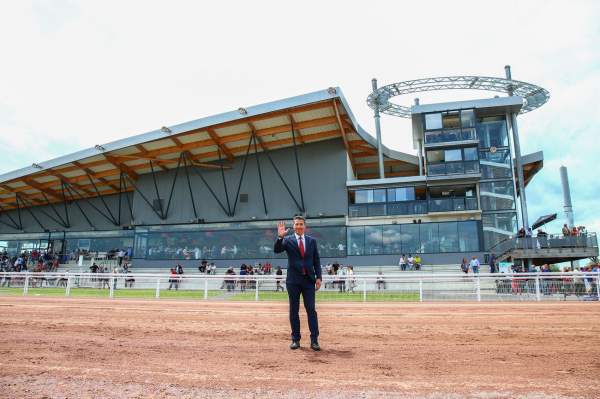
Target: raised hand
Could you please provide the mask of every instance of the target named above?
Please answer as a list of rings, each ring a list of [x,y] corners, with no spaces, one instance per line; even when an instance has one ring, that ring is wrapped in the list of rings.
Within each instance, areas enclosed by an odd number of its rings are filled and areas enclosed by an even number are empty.
[[[288,230],[285,226],[285,224],[283,221],[279,221],[277,225],[278,229],[278,237],[283,238],[286,234]]]

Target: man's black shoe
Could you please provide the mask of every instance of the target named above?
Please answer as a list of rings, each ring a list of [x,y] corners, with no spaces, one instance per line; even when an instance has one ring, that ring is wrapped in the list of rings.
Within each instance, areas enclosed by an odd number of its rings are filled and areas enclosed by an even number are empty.
[[[321,350],[320,345],[316,342],[312,342],[311,345],[311,349],[314,351],[319,351]]]
[[[292,341],[292,342],[289,347],[291,348],[289,349],[295,350],[300,348],[300,345],[299,341]]]

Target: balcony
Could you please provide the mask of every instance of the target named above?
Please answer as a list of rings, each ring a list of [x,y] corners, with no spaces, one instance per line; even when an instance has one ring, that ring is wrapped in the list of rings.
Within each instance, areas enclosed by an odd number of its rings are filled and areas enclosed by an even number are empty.
[[[477,198],[473,197],[466,197],[460,198],[437,198],[429,200],[429,212],[446,212],[455,211],[476,210],[478,209]]]
[[[489,251],[497,255],[497,261],[501,261],[509,259],[516,260],[514,259],[530,260],[533,264],[538,265],[546,263],[559,263],[563,262],[589,258],[598,256],[598,245],[596,233],[591,232],[575,236],[549,235],[534,237],[511,237],[494,245]]]
[[[452,161],[454,162],[432,163],[427,165],[427,175],[430,176],[451,175],[456,174],[472,174],[479,173],[479,161]]]
[[[477,140],[477,136],[475,128],[467,128],[465,129],[447,129],[431,131],[425,131],[424,136],[424,143],[428,145],[471,140]]]
[[[427,201],[423,200],[417,200],[413,201],[408,201],[384,203],[366,204],[357,204],[349,206],[349,218],[362,217],[384,216],[401,215],[410,215],[425,214],[428,212]]]

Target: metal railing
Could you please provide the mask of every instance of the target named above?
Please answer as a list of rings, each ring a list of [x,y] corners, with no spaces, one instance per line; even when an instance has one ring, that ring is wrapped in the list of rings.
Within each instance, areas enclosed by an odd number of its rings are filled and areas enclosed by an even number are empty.
[[[457,197],[455,198],[434,198],[429,200],[429,212],[443,212],[452,211],[473,210],[477,210],[478,208],[477,198],[473,197]]]
[[[595,272],[487,274],[409,274],[324,276],[321,289],[317,294],[319,300],[350,301],[499,301],[585,300],[597,301],[600,296],[600,270]],[[0,277],[0,295],[36,295],[87,296],[111,298],[173,298],[215,300],[287,300],[285,289],[285,275],[216,275],[181,275],[133,273],[123,274],[101,273],[55,273],[1,272]]]
[[[430,176],[446,175],[459,174],[468,174],[479,173],[479,161],[448,161],[450,162],[434,163],[427,163],[427,175]]]
[[[451,142],[471,140],[477,140],[477,136],[475,128],[457,128],[455,129],[447,129],[431,131],[425,131],[425,135],[424,140],[425,144],[431,144]]]
[[[355,204],[349,206],[349,217],[364,217],[375,216],[398,215],[405,215],[424,214],[428,213],[427,200],[414,200],[412,201],[391,202],[385,203],[363,204]]]

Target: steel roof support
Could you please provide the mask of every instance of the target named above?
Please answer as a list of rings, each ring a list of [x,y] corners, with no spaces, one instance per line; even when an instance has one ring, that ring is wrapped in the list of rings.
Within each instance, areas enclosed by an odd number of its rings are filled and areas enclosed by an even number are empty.
[[[128,206],[130,213],[130,220],[133,224],[134,219],[133,208],[128,194],[126,191],[125,196]],[[122,181],[122,185],[124,190],[127,190],[127,183],[123,173],[121,170],[120,175],[120,180]]]
[[[135,191],[138,192],[144,201],[153,211],[161,220],[162,218],[162,214],[157,211],[153,205],[138,187],[129,175],[125,173],[124,177],[128,179],[130,184],[131,184]]]
[[[260,167],[259,157],[257,149],[256,137],[254,133],[255,132],[253,132],[254,150],[256,160],[259,179],[261,191],[262,198],[264,209],[265,215],[268,215],[268,209],[267,211],[266,201],[263,184],[261,168]]]
[[[62,217],[54,206],[49,200],[45,193],[43,191],[42,194],[47,204],[54,212],[58,218],[58,219],[55,218],[50,215],[40,208],[39,210],[46,215],[46,216],[54,221],[61,226],[65,228],[69,227],[65,220]],[[30,207],[34,205],[30,202]]]
[[[218,155],[220,166],[221,173],[223,184],[225,195],[226,197],[227,207],[229,211],[229,214],[231,214],[231,209],[229,197],[226,182],[224,170],[223,163],[221,155],[221,151],[222,150],[218,149]]]
[[[79,199],[86,202],[95,210],[106,219],[114,225],[117,225],[116,221],[110,212],[110,216],[106,214],[101,210],[94,204],[91,202],[90,198],[86,197],[84,197],[80,194],[75,191],[74,187],[71,186],[71,184],[67,184],[70,189],[71,194],[76,193],[79,197]],[[106,205],[103,198],[101,197],[102,202]]]
[[[296,168],[298,180],[300,195],[301,199],[302,211],[305,212],[305,205],[304,201],[303,194],[301,179],[301,175],[300,171],[298,158],[296,141],[294,127],[293,119],[291,119],[291,124],[292,124],[291,128],[293,147],[295,159]],[[342,125],[341,128],[343,129]]]
[[[192,169],[200,178],[207,188],[213,197],[227,216],[231,216],[230,212],[225,208],[223,204],[215,193],[212,188],[205,179],[203,175],[200,172],[197,167],[196,167]],[[192,165],[196,166],[190,156],[189,153],[186,153]]]
[[[234,204],[232,211],[229,216],[234,216],[238,201],[239,197],[239,193],[241,188],[241,186],[245,172],[247,161],[251,146],[253,136],[251,133],[251,135],[246,152],[245,156],[244,157],[243,165],[239,181]]]
[[[37,217],[31,210],[29,207],[25,206],[24,208],[33,218],[40,227],[42,230],[46,231],[47,229],[40,221]],[[21,197],[17,194],[15,195],[17,203],[18,204],[20,200],[23,204],[23,205],[27,205]]]
[[[77,206],[77,207],[85,219],[89,226],[95,229],[96,227],[91,221],[87,215],[83,210],[81,206],[77,200],[75,200],[75,196],[71,187],[64,182],[63,183],[64,187],[70,192],[72,202]]]
[[[280,179],[290,196],[296,205],[300,212],[304,212],[304,209],[296,199],[291,190],[285,181],[281,173],[270,156],[269,151],[266,147],[266,146],[261,145],[263,152],[267,157],[270,163]]]
[[[0,217],[2,214],[6,214],[6,216],[10,219],[13,224],[12,225],[6,222],[0,220],[0,224],[1,223],[9,227],[13,228],[17,230],[22,230],[10,214],[8,214],[0,205]]]
[[[159,218],[163,220],[166,218],[165,217],[162,204],[162,200],[160,196],[155,172],[152,161],[150,160],[149,162],[153,179],[156,195],[158,202],[160,214]]]
[[[175,186],[177,179],[182,160],[184,155],[181,153],[178,161],[170,191],[166,210],[164,214],[164,218],[166,219],[167,218],[171,203]]]
[[[103,197],[100,193],[96,185],[92,179],[89,174],[87,175],[89,180],[93,186],[97,195],[96,198],[100,198],[100,199],[104,206],[110,216],[109,220],[116,226],[120,225],[119,224],[118,222],[111,211]]]
[[[183,156],[184,166],[184,172],[185,170],[187,184],[191,200],[194,216],[195,219],[198,219],[197,209],[196,209],[194,197],[189,174],[189,170],[187,156]]]
[[[63,201],[64,208],[66,220],[66,224],[70,227],[70,222],[68,210],[67,201],[64,182],[65,181],[61,180],[61,190]]]

